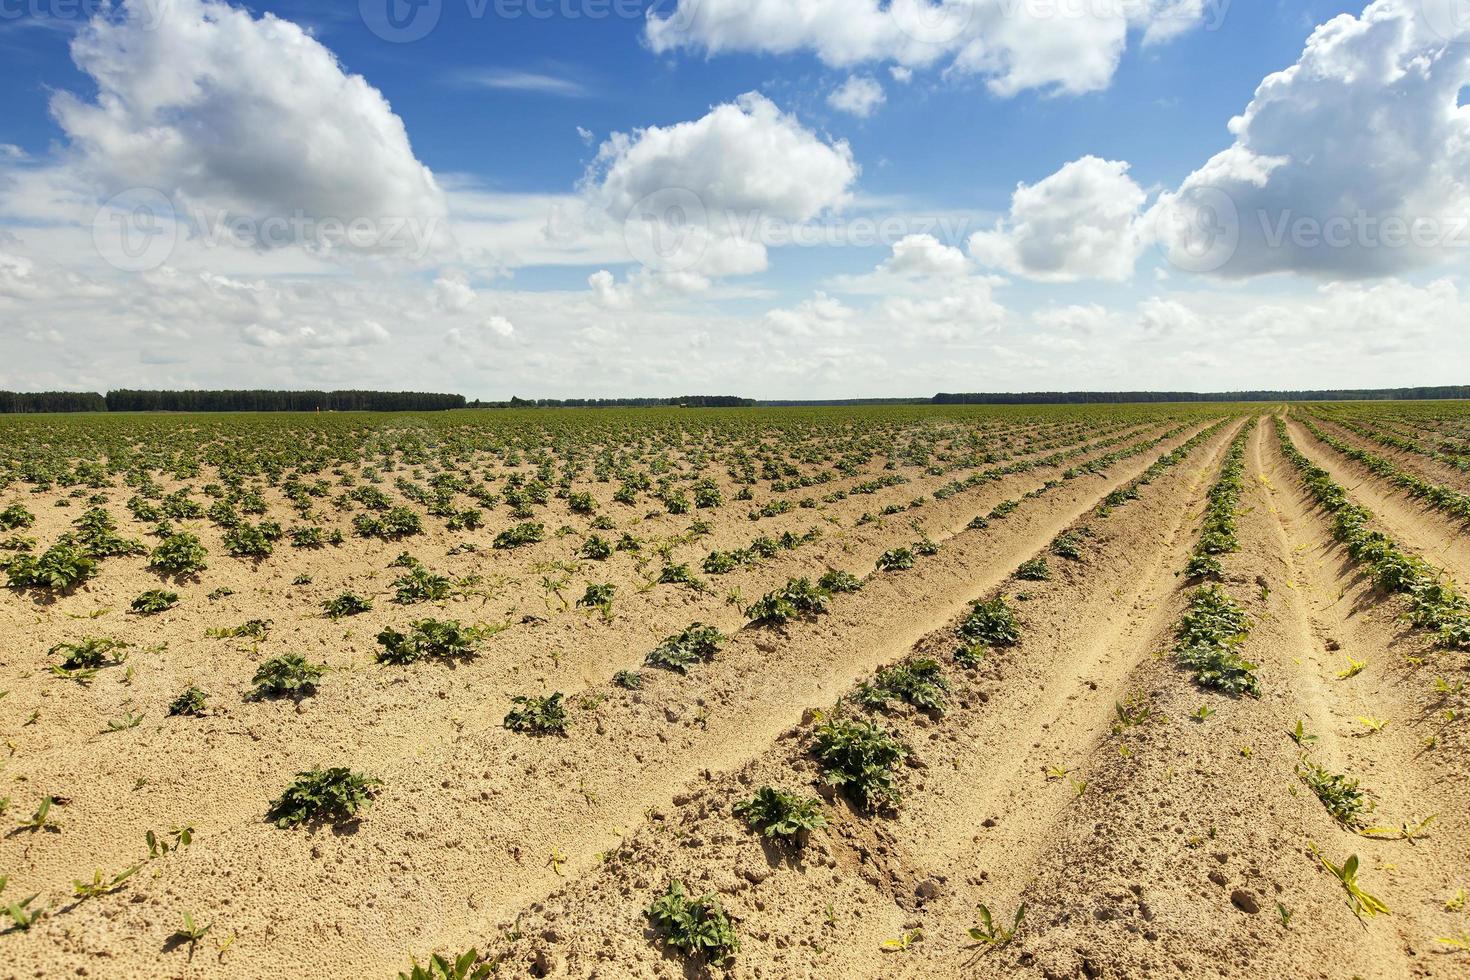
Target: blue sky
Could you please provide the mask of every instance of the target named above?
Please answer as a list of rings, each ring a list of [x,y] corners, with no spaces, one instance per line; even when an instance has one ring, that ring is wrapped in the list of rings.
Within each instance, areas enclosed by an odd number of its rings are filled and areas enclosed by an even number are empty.
[[[965,35],[919,51],[887,22],[887,0],[660,0],[648,16],[590,16],[612,0],[542,0],[571,15],[497,17],[495,0],[442,0],[434,29],[411,43],[389,43],[368,27],[377,3],[227,5],[223,0],[129,0],[88,20],[69,6],[27,0],[0,6],[0,85],[0,319],[5,387],[267,384],[430,386],[486,396],[655,394],[714,389],[774,397],[924,394],[941,389],[1387,385],[1454,381],[1425,348],[1463,350],[1460,234],[1449,227],[1466,167],[1447,143],[1467,125],[1453,94],[1464,84],[1463,43],[1427,10],[1442,0],[1214,4],[1197,0],[943,0],[966,13]],[[644,264],[626,238],[629,213],[670,186],[691,189],[720,225],[679,268]],[[122,269],[97,240],[98,219],[139,188],[162,195],[177,246],[159,261]],[[423,220],[435,228],[409,251],[263,238],[259,223],[294,213],[310,219]],[[1270,241],[1270,226],[1304,216],[1317,226],[1361,213],[1440,229],[1426,246]],[[1195,264],[1163,227],[1192,229],[1221,193],[1240,227],[1228,255]],[[848,238],[819,248],[746,241],[730,230],[746,215],[792,227],[840,226]],[[1431,62],[1422,78],[1334,72],[1342,64],[1382,66]],[[236,216],[251,226],[227,243],[207,235],[208,214]],[[852,236],[854,218],[896,222],[879,240]],[[1303,61],[1294,78],[1259,98],[1263,78]],[[845,84],[879,99],[855,108],[835,95]],[[1051,2],[1079,5],[1071,20],[1047,19]],[[679,17],[672,35],[650,25]]]

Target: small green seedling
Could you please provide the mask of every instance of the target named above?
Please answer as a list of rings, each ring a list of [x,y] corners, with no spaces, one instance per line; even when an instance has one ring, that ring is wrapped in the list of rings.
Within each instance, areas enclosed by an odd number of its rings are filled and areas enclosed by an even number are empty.
[[[1357,855],[1351,855],[1340,865],[1334,864],[1319,852],[1317,855],[1321,863],[1336,876],[1349,896],[1349,903],[1355,915],[1359,917],[1372,917],[1381,913],[1388,914],[1390,910],[1384,902],[1364,890],[1358,883],[1357,878],[1359,867],[1359,861]]]
[[[992,949],[1004,948],[1012,942],[1022,926],[1027,906],[1023,902],[1017,910],[1009,928],[995,922],[988,907],[983,904],[978,904],[979,924],[969,929],[968,934],[971,939]]]
[[[492,975],[492,964],[479,962],[479,952],[473,948],[452,959],[437,953],[430,956],[427,966],[419,964],[415,958],[410,971],[398,973],[398,980],[488,980]]]
[[[104,880],[102,869],[95,870],[92,882],[84,882],[80,880],[73,880],[75,897],[80,900],[106,895],[117,891],[122,887],[124,882],[141,868],[142,864],[135,864],[114,876],[109,880]]]

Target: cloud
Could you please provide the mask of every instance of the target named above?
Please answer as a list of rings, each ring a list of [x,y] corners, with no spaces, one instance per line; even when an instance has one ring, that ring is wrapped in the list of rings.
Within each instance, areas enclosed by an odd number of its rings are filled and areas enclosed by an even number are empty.
[[[589,94],[584,85],[574,80],[541,73],[504,69],[495,69],[463,73],[456,77],[466,83],[494,90],[519,91],[575,98],[585,97]]]
[[[1009,212],[992,230],[974,234],[967,245],[971,254],[980,264],[1036,279],[1054,281],[1089,279],[1121,280],[1130,277],[1144,241],[1137,221],[1147,195],[1128,175],[1129,164],[1087,156],[1070,163],[1034,185],[1019,184],[1013,195]]]
[[[876,80],[869,76],[851,75],[843,84],[828,95],[827,103],[834,108],[861,118],[868,118],[887,100],[883,87]]]
[[[454,312],[463,311],[475,302],[477,294],[462,274],[448,273],[435,279],[433,286],[434,302],[443,310]]]
[[[1050,308],[1034,312],[1031,317],[1032,322],[1046,332],[1054,334],[1070,334],[1090,336],[1117,328],[1117,316],[1100,304],[1088,304],[1077,304],[1056,308]]]
[[[267,13],[259,17],[214,0],[170,0],[167,16],[153,18],[146,0],[122,0],[117,13],[93,18],[71,41],[72,59],[97,88],[92,98],[59,91],[51,100],[51,112],[68,140],[66,166],[91,182],[103,198],[129,188],[154,188],[187,210],[207,209],[255,222],[298,216],[313,223],[413,221],[425,226],[444,218],[445,201],[432,173],[414,156],[405,128],[379,92],[358,75],[347,74],[330,51],[296,25]],[[326,244],[351,245],[343,235]],[[262,236],[251,244],[273,245]]]
[[[1235,278],[1290,271],[1333,280],[1393,275],[1462,255],[1470,243],[1470,111],[1461,105],[1460,92],[1470,81],[1470,37],[1451,18],[1447,0],[1377,0],[1356,17],[1343,14],[1314,29],[1295,65],[1264,78],[1244,112],[1229,122],[1234,142],[1188,176],[1176,191],[1164,195],[1150,217],[1164,252],[1181,268]]]
[[[645,40],[656,53],[687,49],[706,53],[745,52],[784,54],[808,50],[829,66],[845,68],[868,63],[892,62],[907,70],[943,67],[951,74],[980,76],[997,95],[1010,96],[1028,89],[1078,95],[1108,87],[1132,32],[1143,30],[1145,43],[1160,43],[1198,25],[1205,14],[1203,0],[1141,0],[1124,3],[1061,3],[1045,0],[680,0],[666,16],[650,15],[645,30]]]
[[[834,298],[820,291],[812,297],[791,308],[770,310],[763,317],[763,327],[772,333],[789,337],[827,337],[840,336],[853,330],[856,311]]]
[[[993,277],[971,274],[970,263],[959,249],[945,245],[929,234],[913,234],[894,244],[890,257],[864,276],[837,276],[828,282],[833,291],[873,297],[864,308],[856,309],[823,291],[795,306],[767,311],[762,322],[767,332],[793,337],[863,337],[893,344],[974,339],[994,331],[1011,318],[1008,312],[994,299],[993,291],[1002,281]]]
[[[954,277],[966,275],[970,270],[970,265],[964,254],[957,248],[943,244],[930,234],[911,234],[894,244],[891,257],[879,267],[879,271],[902,276],[912,275],[925,276]]]
[[[847,203],[859,171],[846,141],[825,142],[758,92],[740,95],[734,102],[716,106],[700,119],[665,127],[651,126],[629,134],[616,133],[602,145],[587,182],[613,214],[627,214],[637,202],[656,192],[677,188],[693,191],[708,210],[759,211],[794,220],[806,220]]]
[[[764,270],[768,258],[759,230],[763,222],[803,223],[848,205],[859,170],[846,141],[825,141],[759,93],[747,93],[693,121],[614,134],[601,146],[581,185],[592,210],[620,226],[631,258],[660,273],[691,273],[705,277],[748,274]]]

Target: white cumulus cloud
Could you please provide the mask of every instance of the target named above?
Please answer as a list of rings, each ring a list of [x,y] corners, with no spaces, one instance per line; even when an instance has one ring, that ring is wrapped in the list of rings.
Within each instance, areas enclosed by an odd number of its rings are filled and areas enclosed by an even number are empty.
[[[129,188],[153,188],[175,199],[186,210],[203,209],[257,222],[299,216],[315,225],[307,240],[312,244],[380,244],[394,235],[389,222],[412,223],[421,234],[431,233],[446,211],[444,199],[431,171],[415,157],[404,126],[380,92],[359,75],[346,73],[333,54],[299,26],[266,13],[259,17],[216,0],[169,0],[166,16],[154,17],[146,0],[122,0],[115,12],[93,18],[71,42],[72,59],[97,88],[90,97],[58,91],[50,107],[68,142],[71,166],[94,182],[103,197]],[[375,223],[376,232],[356,238],[334,233],[336,223]],[[261,234],[250,244],[274,244],[281,239]]]
[[[886,95],[881,84],[869,76],[852,75],[840,86],[829,94],[827,101],[829,105],[836,109],[861,118],[870,117],[886,100]]]
[[[1205,20],[1204,0],[1138,0],[1131,2],[1060,3],[1055,0],[680,0],[666,15],[650,15],[644,37],[655,52],[688,49],[712,54],[737,51],[781,54],[809,50],[829,66],[844,67],[888,61],[908,70],[942,65],[954,73],[982,76],[994,93],[1007,96],[1029,89],[1075,94],[1105,89],[1111,81],[1132,31],[1143,31],[1145,43],[1159,43],[1192,28]]]
[[[1086,279],[1122,280],[1130,277],[1143,240],[1137,221],[1147,195],[1128,175],[1129,164],[1087,156],[1062,166],[1058,171],[1033,185],[1020,184],[1013,195],[1009,212],[991,231],[976,232],[967,243],[970,253],[981,264],[1037,279],[1059,281]]]
[[[1151,217],[1164,252],[1180,267],[1234,278],[1289,271],[1330,279],[1392,275],[1466,253],[1470,245],[1470,110],[1461,105],[1461,91],[1470,81],[1470,47],[1464,26],[1453,19],[1448,0],[1377,0],[1356,17],[1343,13],[1315,29],[1297,63],[1264,79],[1244,112],[1229,122],[1234,142],[1188,176],[1177,191],[1163,196]]]

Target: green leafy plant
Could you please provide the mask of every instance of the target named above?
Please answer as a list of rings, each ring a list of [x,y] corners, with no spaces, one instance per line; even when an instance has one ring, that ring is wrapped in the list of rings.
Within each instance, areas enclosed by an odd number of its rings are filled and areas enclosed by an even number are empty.
[[[907,756],[907,749],[884,726],[864,721],[839,718],[824,722],[814,730],[812,750],[824,768],[824,780],[830,785],[850,791],[862,806],[870,811],[897,804],[900,797],[893,768]]]
[[[1063,533],[1053,540],[1051,547],[1052,553],[1060,557],[1070,560],[1080,560],[1082,556],[1081,546],[1082,542],[1082,535],[1075,531],[1069,531]]]
[[[1318,736],[1307,732],[1301,719],[1298,719],[1294,729],[1288,731],[1288,735],[1298,747],[1306,748],[1318,740]]]
[[[17,589],[35,589],[56,592],[66,592],[94,575],[99,563],[83,549],[63,539],[38,556],[21,554],[0,564],[6,570],[9,587]]]
[[[207,629],[205,635],[210,638],[221,639],[248,639],[258,641],[265,639],[273,625],[271,620],[252,619],[233,627],[222,627]]]
[[[1357,855],[1351,855],[1340,865],[1334,864],[1319,852],[1317,856],[1322,864],[1337,877],[1349,898],[1349,903],[1355,915],[1361,918],[1390,913],[1388,906],[1378,898],[1364,890],[1358,882],[1359,861]]]
[[[60,654],[63,658],[59,666],[64,671],[75,671],[81,669],[88,669],[92,670],[121,663],[126,659],[126,654],[119,655],[118,651],[124,650],[130,645],[125,642],[103,637],[86,637],[75,643],[64,642],[54,645],[47,653],[52,656]]]
[[[513,526],[498,534],[493,543],[494,548],[503,550],[512,549],[539,542],[544,539],[545,529],[544,524],[529,522],[525,522]]]
[[[638,690],[643,686],[643,680],[642,675],[636,671],[628,670],[620,670],[613,675],[613,683],[618,687],[629,690]]]
[[[576,602],[577,607],[610,609],[616,593],[616,587],[611,584],[604,584],[592,583],[587,585],[584,595]]]
[[[243,522],[227,530],[223,538],[223,542],[229,554],[238,557],[261,559],[273,554],[274,542],[282,536],[281,527],[270,522],[263,522],[259,525],[253,525]]]
[[[905,546],[886,551],[877,559],[876,568],[881,571],[897,571],[913,569],[916,561],[913,551]]]
[[[645,656],[647,665],[685,674],[695,664],[712,660],[724,644],[726,637],[715,627],[697,622],[691,624],[677,634],[667,637]]]
[[[61,825],[49,817],[51,809],[55,802],[53,797],[48,796],[42,799],[36,810],[29,818],[19,822],[16,830],[31,833],[43,832],[58,833]]]
[[[252,680],[254,687],[251,696],[256,699],[279,697],[299,698],[316,693],[318,682],[326,671],[325,666],[308,662],[301,654],[289,653],[267,660],[260,664]]]
[[[1301,759],[1297,769],[1298,775],[1315,794],[1335,820],[1350,830],[1360,830],[1365,824],[1364,818],[1374,807],[1374,803],[1359,786],[1359,781],[1340,774],[1334,774],[1309,759]]]
[[[133,612],[143,615],[151,615],[163,612],[177,605],[179,598],[177,593],[165,590],[153,589],[144,592],[132,600],[131,605]]]
[[[452,592],[453,586],[449,578],[431,572],[422,566],[416,564],[403,575],[396,578],[392,584],[395,591],[394,602],[403,605],[432,601],[439,601],[449,598]]]
[[[818,800],[807,798],[765,785],[757,791],[754,797],[736,804],[732,808],[734,815],[744,820],[754,830],[769,838],[779,838],[788,843],[800,843],[809,832],[826,826],[827,822]]]
[[[355,773],[344,767],[333,767],[328,769],[299,772],[295,779],[272,805],[266,817],[279,828],[290,828],[305,823],[329,823],[337,825],[352,821],[370,802],[382,785],[381,780]]]
[[[818,581],[818,587],[827,592],[835,594],[856,592],[862,589],[862,580],[848,572],[829,568]]]
[[[192,844],[194,829],[192,825],[173,826],[168,833],[168,838],[172,838],[172,845],[168,839],[159,837],[151,828],[145,832],[145,843],[147,847],[150,860],[154,860],[171,852],[186,848]]]
[[[957,632],[963,644],[954,656],[962,666],[973,668],[978,666],[988,648],[1013,646],[1021,640],[1021,627],[1013,609],[1007,605],[1003,597],[998,596],[990,600],[981,600],[973,603],[970,611],[958,627]]]
[[[93,879],[89,882],[74,879],[74,896],[80,901],[113,893],[121,889],[126,881],[141,868],[142,864],[136,864],[105,880],[103,873],[100,869],[95,870]]]
[[[969,929],[968,934],[971,939],[992,949],[1002,949],[1014,940],[1022,925],[1025,917],[1026,906],[1023,902],[1017,910],[1009,927],[996,922],[987,906],[983,904],[978,904],[979,924]]]
[[[144,717],[142,713],[127,712],[121,718],[109,720],[105,732],[119,732],[138,727]]]
[[[363,613],[369,611],[374,607],[371,600],[350,591],[346,591],[331,599],[324,600],[321,604],[324,614],[331,619],[338,619]]]
[[[18,902],[10,903],[5,906],[5,911],[12,923],[11,929],[17,931],[28,931],[45,913],[43,909],[30,907],[39,895],[34,894]]]
[[[398,980],[490,980],[493,973],[492,964],[479,962],[480,956],[476,949],[472,948],[456,957],[450,958],[437,953],[431,955],[427,965],[421,965],[415,960],[409,972],[399,972]]]
[[[806,578],[790,579],[782,589],[768,593],[745,610],[745,615],[753,622],[764,625],[781,625],[799,616],[814,616],[827,612],[829,593]]]
[[[1022,563],[1014,574],[1016,578],[1028,581],[1044,581],[1050,579],[1050,571],[1044,556],[1037,556]]]
[[[880,670],[872,683],[861,684],[851,696],[852,700],[868,708],[886,710],[892,701],[900,701],[925,711],[942,714],[950,687],[938,662],[930,658],[920,658]]]
[[[739,941],[727,916],[714,897],[707,894],[691,900],[687,895],[683,881],[673,880],[664,893],[656,898],[646,911],[647,916],[666,944],[693,958],[723,961],[734,955],[739,949]]]
[[[1218,585],[1210,584],[1191,592],[1189,608],[1176,626],[1175,654],[1182,667],[1194,670],[1196,682],[1204,687],[1219,690],[1232,695],[1260,696],[1260,682],[1255,673],[1256,665],[1246,660],[1238,651],[1249,631],[1250,623],[1243,609]]]
[[[396,665],[404,665],[427,659],[444,661],[468,659],[474,656],[481,637],[479,631],[471,627],[465,627],[456,621],[438,621],[431,618],[411,622],[407,635],[389,627],[378,633],[377,640],[381,648],[377,655],[378,662]]]
[[[177,577],[193,576],[207,569],[206,559],[207,551],[196,535],[188,533],[176,533],[168,536],[152,551],[148,564],[152,568],[166,575]]]
[[[182,924],[181,928],[175,931],[170,938],[174,943],[190,945],[191,950],[210,933],[213,927],[213,923],[202,925],[198,924],[191,913],[186,911],[181,916]]]
[[[7,506],[0,512],[0,531],[10,531],[28,528],[34,524],[35,516],[24,505],[18,503]]]
[[[554,734],[564,736],[569,725],[569,719],[563,700],[563,694],[559,692],[546,696],[516,696],[511,699],[514,707],[504,718],[504,727],[513,731],[536,735]]]
[[[207,693],[198,687],[191,685],[172,702],[168,710],[168,715],[172,717],[183,716],[203,716],[207,711]]]

